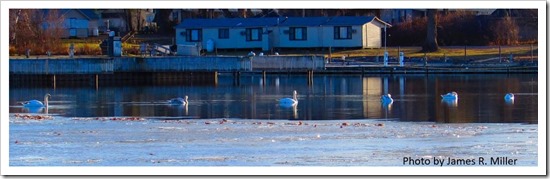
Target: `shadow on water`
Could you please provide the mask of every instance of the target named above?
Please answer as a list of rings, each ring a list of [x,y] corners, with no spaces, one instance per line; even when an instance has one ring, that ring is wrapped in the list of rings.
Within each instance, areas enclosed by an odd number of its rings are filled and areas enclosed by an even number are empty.
[[[283,119],[298,120],[384,119],[393,119],[403,121],[426,121],[446,123],[470,123],[474,122],[491,123],[537,123],[537,102],[538,98],[537,85],[537,74],[512,74],[408,75],[315,75],[311,83],[306,75],[270,74],[265,79],[260,75],[240,76],[237,84],[233,76],[219,76],[215,84],[210,83],[196,84],[198,83],[171,82],[166,84],[124,85],[93,86],[87,85],[49,87],[10,86],[10,113],[21,113],[30,111],[21,107],[19,102],[34,99],[40,99],[46,93],[51,93],[49,112],[70,117],[139,116],[191,116],[199,118]],[[298,91],[299,104],[294,107],[283,107],[276,102],[279,98],[292,97],[292,90]],[[176,107],[166,103],[169,99],[189,95],[189,105],[185,107]],[[442,101],[440,95],[454,90],[461,96],[457,102]],[[393,104],[381,104],[379,96],[389,93],[393,96]],[[516,97],[513,103],[507,102],[503,98],[506,93],[515,93]]]

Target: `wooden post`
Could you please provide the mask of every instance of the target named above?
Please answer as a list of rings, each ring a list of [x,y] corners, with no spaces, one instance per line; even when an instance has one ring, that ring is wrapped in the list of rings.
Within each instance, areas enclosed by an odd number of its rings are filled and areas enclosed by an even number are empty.
[[[96,74],[95,77],[95,85],[97,91],[98,89],[98,74]]]
[[[265,86],[266,80],[266,74],[264,69],[262,72],[262,77],[263,81],[262,85]]]
[[[54,75],[53,78],[53,86],[55,90],[56,88],[56,75]]]
[[[240,86],[240,71],[237,71],[234,73],[234,77],[236,81],[236,85],[239,86]]]
[[[424,65],[426,68],[427,64],[427,55],[425,51],[424,53]]]
[[[329,64],[331,62],[332,58],[332,50],[330,46],[329,48]]]
[[[218,84],[218,71],[215,71],[214,74],[214,83],[216,87]]]
[[[467,58],[467,50],[466,52],[467,48],[465,44],[464,49],[464,60],[468,59]]]
[[[499,62],[502,62],[501,51],[501,46],[499,43]]]
[[[397,57],[401,56],[400,55],[400,46],[398,46]]]
[[[307,71],[308,77],[308,85],[310,85],[311,87],[313,80],[313,70],[309,70]]]
[[[532,63],[534,59],[533,50],[533,44],[530,44],[531,60]]]

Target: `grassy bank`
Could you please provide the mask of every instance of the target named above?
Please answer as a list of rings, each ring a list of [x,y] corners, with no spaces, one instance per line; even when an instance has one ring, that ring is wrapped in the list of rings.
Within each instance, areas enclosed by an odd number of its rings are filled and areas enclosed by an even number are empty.
[[[426,56],[430,59],[442,59],[445,57],[454,59],[486,59],[499,57],[499,46],[466,46],[466,58],[465,57],[465,53],[464,46],[450,46],[440,47],[440,51],[423,54],[425,53],[421,52],[421,47],[415,47],[386,47],[390,57],[397,57],[399,51],[403,52],[406,57],[419,58]],[[331,53],[327,48],[324,49],[280,49],[276,51],[281,55],[321,55],[327,57],[331,54],[333,58],[338,58],[345,56],[349,58],[360,57],[382,57],[384,53],[384,48],[374,49],[333,49]],[[515,59],[531,58],[531,50],[532,50],[534,58],[537,59],[538,50],[538,46],[533,46],[532,49],[530,45],[526,45],[522,46],[501,46],[500,51],[501,58],[506,58],[511,54],[513,54]],[[250,52],[250,50],[218,50],[217,52],[206,53],[209,55],[221,55],[244,56]],[[259,54],[259,50],[255,49],[256,54]]]
[[[68,55],[70,44],[74,44],[75,51],[75,55],[102,55],[100,44],[102,43],[102,39],[98,38],[91,38],[87,39],[63,39],[61,43],[56,48],[48,49],[40,48],[38,43],[31,47],[31,52],[30,54],[34,56],[39,55],[45,55],[48,50],[50,51],[52,55]],[[139,54],[139,44],[133,43],[123,43],[122,46],[125,54],[134,55]],[[25,56],[25,49],[17,49],[10,45],[9,52],[10,56]]]
[[[499,55],[499,46],[467,46],[466,48],[463,46],[451,46],[449,47],[443,47],[437,52],[426,53],[420,52],[422,47],[388,47],[387,50],[390,56],[398,56],[398,50],[404,53],[408,57],[422,57],[426,56],[429,58],[442,58],[446,57],[450,58],[459,59],[463,58],[470,59],[480,59],[498,57]],[[365,56],[370,57],[383,56],[384,48],[379,49],[368,49],[346,50],[337,51],[331,54],[334,56],[338,56],[363,57]],[[506,57],[512,53],[515,57],[522,56],[531,56],[531,46],[502,46],[500,49],[500,56]],[[534,57],[538,54],[538,48],[535,46],[532,47]]]
[[[538,46],[522,45],[524,46],[501,46],[499,51],[499,46],[442,46],[438,52],[425,53],[421,52],[421,47],[386,47],[390,57],[397,57],[399,51],[403,52],[406,57],[421,58],[425,56],[429,59],[442,59],[445,57],[455,59],[475,60],[482,59],[496,58],[500,56],[507,59],[511,53],[515,59],[531,59],[531,54],[535,60],[538,54]],[[385,48],[373,49],[333,49],[331,53],[327,48],[322,49],[279,49],[278,52],[281,55],[321,55],[327,57],[331,54],[333,58],[339,58],[346,55],[348,58],[359,57],[381,57],[384,53]],[[97,38],[95,39],[64,39],[60,47],[51,50],[52,55],[68,55],[68,50],[71,43],[75,44],[75,55],[102,55],[100,45],[102,40]],[[130,43],[122,43],[124,56],[135,56],[139,55],[139,43],[128,42]],[[251,49],[240,49],[238,50],[218,50],[218,52],[207,53],[207,55],[215,55],[242,56],[246,56]],[[10,56],[24,56],[24,51],[15,49],[14,47],[9,46]],[[31,50],[31,55],[45,55],[48,49],[42,49],[38,48]],[[259,50],[255,48],[255,53],[259,54]]]

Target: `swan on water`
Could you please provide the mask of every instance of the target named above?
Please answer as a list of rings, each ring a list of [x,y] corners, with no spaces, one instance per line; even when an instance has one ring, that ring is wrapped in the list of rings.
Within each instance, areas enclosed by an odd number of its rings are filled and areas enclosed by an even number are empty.
[[[512,93],[507,93],[505,96],[505,100],[514,100],[514,94]]]
[[[506,103],[509,104],[514,104],[514,94],[512,93],[507,93],[504,98]]]
[[[49,94],[45,94],[44,99],[44,103],[41,103],[43,102],[37,100],[33,100],[22,102],[22,105],[25,107],[29,108],[34,107],[34,108],[39,107],[48,107],[48,99],[52,96]]]
[[[393,102],[393,99],[391,98],[391,94],[385,94],[387,95],[382,95],[381,98],[380,97],[382,103],[388,103],[388,104]]]
[[[185,96],[185,98],[175,98],[170,100],[170,104],[175,105],[187,105],[188,103],[188,96]]]
[[[453,91],[453,92],[448,93],[444,95],[441,95],[441,97],[445,100],[456,100],[458,99],[458,95],[457,93]]]
[[[293,98],[283,98],[279,100],[280,105],[285,106],[294,106],[298,104],[297,96],[297,92],[295,89],[293,92]]]
[[[441,102],[442,103],[450,107],[458,107],[458,101],[456,100],[446,99],[442,99]]]

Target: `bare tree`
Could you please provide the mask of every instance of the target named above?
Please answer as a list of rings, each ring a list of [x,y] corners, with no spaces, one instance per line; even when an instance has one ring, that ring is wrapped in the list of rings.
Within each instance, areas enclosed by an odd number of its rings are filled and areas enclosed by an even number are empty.
[[[494,37],[493,38],[494,43],[501,45],[513,45],[518,43],[519,39],[519,28],[514,19],[508,14],[507,14],[502,18],[493,23],[491,27],[492,33]]]
[[[126,24],[127,30],[132,31],[137,31],[142,30],[145,19],[144,20],[145,11],[142,9],[127,9],[125,10],[124,11],[124,17],[126,21]]]
[[[172,31],[173,33],[172,24],[169,19],[170,15],[171,15],[172,9],[159,9],[156,15],[155,16],[154,22],[155,22],[158,24],[159,28],[159,32],[165,34],[170,34]]]
[[[28,9],[10,9],[10,46],[13,46],[17,52],[22,53],[27,49],[30,49],[33,54],[43,54],[47,51],[57,51],[63,48],[61,42],[61,37],[66,32],[64,28],[64,17],[59,14],[58,10],[52,9],[48,10]]]
[[[427,32],[426,39],[423,46],[422,47],[422,51],[425,52],[434,52],[439,50],[439,47],[437,41],[437,10],[435,9],[427,9]]]

